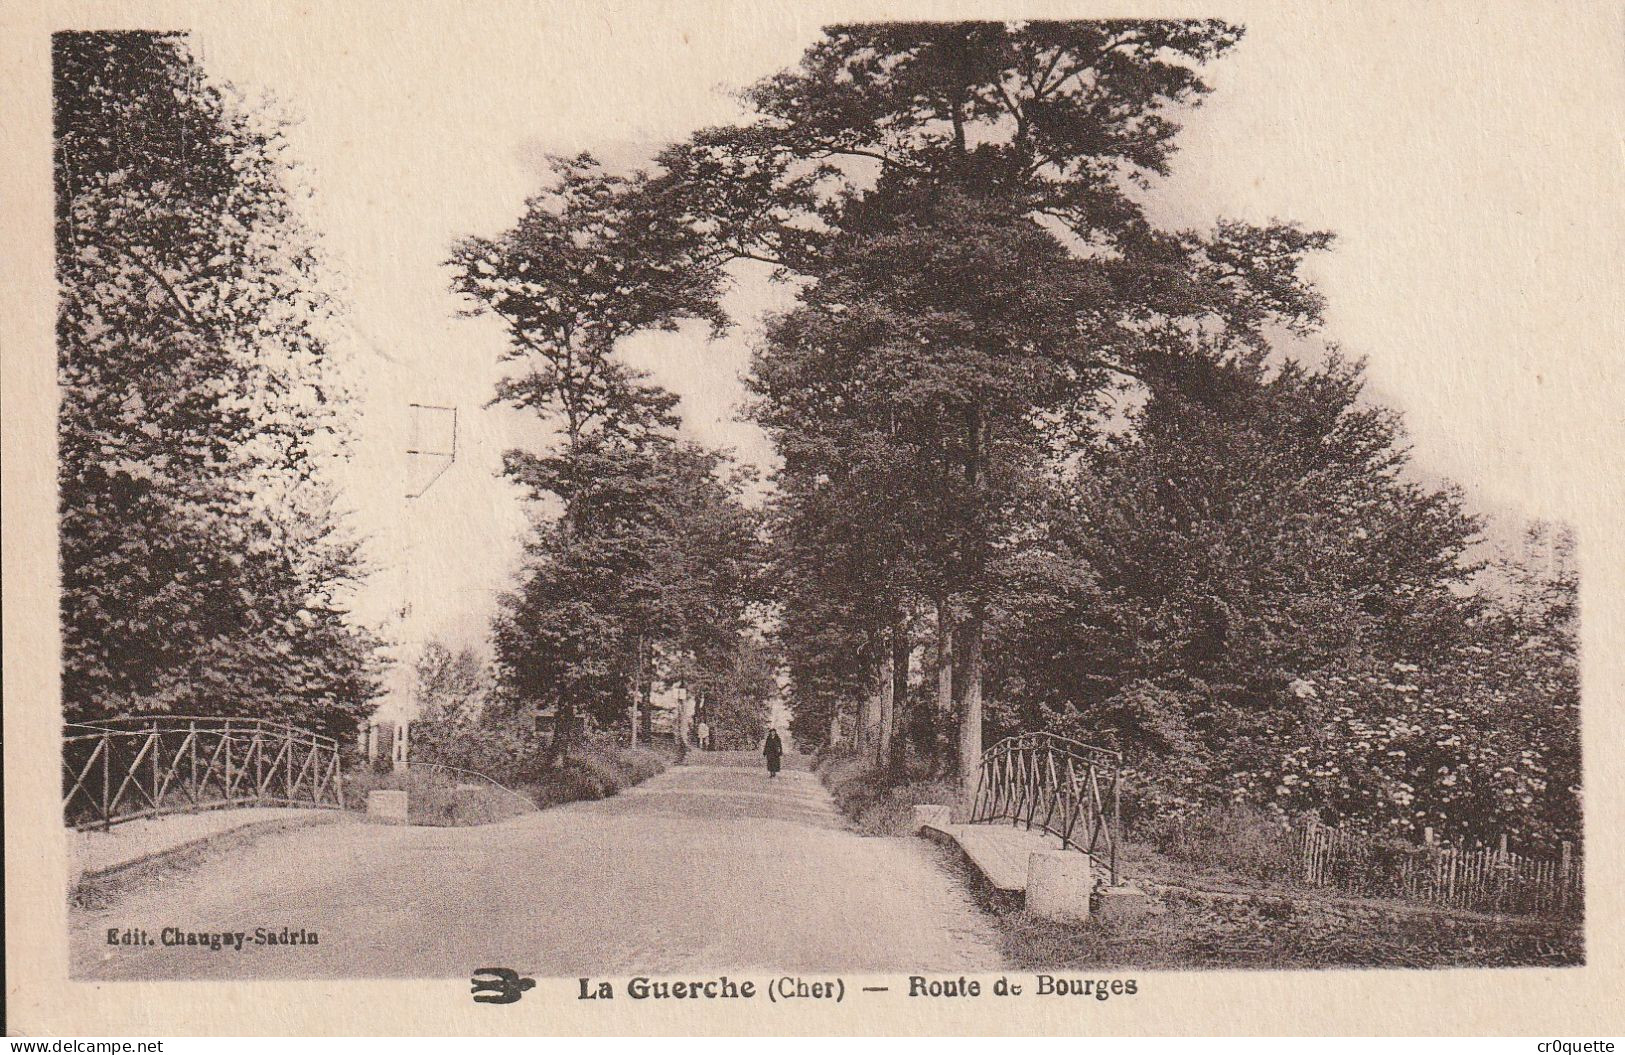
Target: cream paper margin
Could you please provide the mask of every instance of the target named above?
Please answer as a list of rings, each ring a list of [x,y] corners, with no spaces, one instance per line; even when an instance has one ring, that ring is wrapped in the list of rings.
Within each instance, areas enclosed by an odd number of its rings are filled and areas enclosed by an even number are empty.
[[[1625,6],[1600,0],[1565,3],[1302,3],[1289,10],[1325,46],[1331,78],[1344,41],[1360,59],[1360,27],[1392,29],[1421,12],[1459,19],[1461,34],[1487,35],[1502,62],[1481,71],[1486,79],[1532,78],[1550,97],[1547,134],[1565,146],[1527,192],[1582,203],[1609,250],[1601,260],[1576,252],[1562,229],[1526,249],[1544,262],[1538,287],[1518,291],[1553,341],[1523,358],[1437,378],[1465,398],[1490,398],[1477,389],[1491,373],[1560,361],[1569,387],[1548,394],[1567,449],[1521,471],[1566,496],[1581,538],[1589,917],[1586,966],[1572,969],[1276,972],[1099,972],[1139,978],[1139,995],[1106,1001],[1050,998],[908,999],[895,991],[887,998],[818,1003],[577,1001],[571,979],[544,980],[517,1005],[474,1005],[465,979],[441,982],[83,983],[66,980],[65,840],[58,810],[58,658],[54,468],[54,381],[49,32],[69,28],[186,28],[204,8],[202,2],[10,4],[0,9],[4,62],[0,109],[3,423],[6,974],[10,1031],[19,1035],[892,1034],[1517,1034],[1567,1037],[1625,1032],[1622,853],[1625,650],[1625,551],[1618,536],[1625,387],[1621,381],[1621,115],[1625,110]],[[1215,16],[1246,24],[1251,13],[1283,11],[1270,2],[982,2],[766,1],[661,5],[745,49],[759,17],[794,18],[811,34],[830,21],[896,18]],[[625,2],[328,2],[252,2],[231,9],[242,30],[318,21],[358,32],[388,32],[393,20],[542,19],[631,25],[655,5]],[[1531,22],[1560,27],[1568,45],[1559,62],[1536,61],[1518,28]],[[1538,451],[1537,424],[1506,415],[1507,445]],[[1396,110],[1422,88],[1396,69],[1389,85]],[[1473,112],[1464,109],[1438,136],[1477,135]],[[386,75],[398,84],[413,73],[396,65]],[[637,75],[657,76],[665,55]],[[1437,193],[1400,186],[1395,194]],[[767,71],[741,68],[741,80]]]

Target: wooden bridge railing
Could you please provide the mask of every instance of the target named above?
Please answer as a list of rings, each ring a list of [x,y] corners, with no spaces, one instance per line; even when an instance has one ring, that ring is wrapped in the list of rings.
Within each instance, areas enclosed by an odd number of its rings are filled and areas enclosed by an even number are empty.
[[[1049,733],[1032,733],[1006,738],[984,752],[971,815],[971,823],[1005,820],[1046,831],[1060,838],[1063,846],[1083,850],[1108,869],[1111,884],[1119,883],[1121,753],[1095,747]]]
[[[64,818],[72,827],[104,827],[135,818],[240,805],[344,808],[338,741],[298,727],[263,719],[190,716],[154,716],[71,723],[65,729],[63,751]]]

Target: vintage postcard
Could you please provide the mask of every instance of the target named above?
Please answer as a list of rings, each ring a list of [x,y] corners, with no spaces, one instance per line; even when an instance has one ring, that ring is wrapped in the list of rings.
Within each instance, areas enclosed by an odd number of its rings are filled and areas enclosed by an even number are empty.
[[[1622,897],[1621,207],[1622,8],[1616,3],[918,3],[203,1],[10,5],[2,15],[6,920],[9,1029],[18,1036],[592,1034],[1609,1034],[1623,1030]]]

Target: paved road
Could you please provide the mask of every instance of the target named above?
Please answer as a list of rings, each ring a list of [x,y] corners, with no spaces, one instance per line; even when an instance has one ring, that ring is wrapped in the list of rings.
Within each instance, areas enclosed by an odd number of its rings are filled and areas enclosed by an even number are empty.
[[[758,968],[790,971],[995,970],[1002,966],[992,926],[922,839],[861,837],[847,829],[814,774],[793,768],[770,781],[754,755],[704,754],[612,799],[549,810],[474,829],[339,824],[274,834],[104,909],[73,914],[72,958],[75,976],[94,978],[363,977],[467,977],[477,967],[498,965],[549,976],[654,974]],[[157,944],[165,927],[197,932],[315,931],[317,945],[245,945],[241,951],[163,945],[109,946],[107,930],[141,929]]]

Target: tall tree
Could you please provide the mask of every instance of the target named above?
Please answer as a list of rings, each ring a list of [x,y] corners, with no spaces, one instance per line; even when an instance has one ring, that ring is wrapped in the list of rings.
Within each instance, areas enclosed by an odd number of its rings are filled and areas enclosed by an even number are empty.
[[[1424,486],[1412,477],[1398,420],[1390,411],[1363,401],[1361,368],[1334,355],[1314,369],[1289,360],[1271,369],[1255,354],[1220,363],[1197,349],[1147,364],[1153,395],[1124,432],[1073,471],[1045,513],[1046,532],[1018,557],[1010,588],[1019,591],[995,661],[1008,697],[1024,702],[1007,717],[1021,727],[1042,726],[1120,745],[1145,773],[1146,790],[1212,802],[1259,795],[1266,804],[1276,799],[1273,767],[1318,731],[1317,706],[1329,677],[1342,677],[1363,663],[1435,664],[1452,651],[1475,607],[1465,588],[1475,569],[1467,554],[1478,528],[1454,490]]]
[[[506,472],[527,488],[537,504],[518,591],[504,599],[495,637],[499,662],[509,689],[535,706],[553,705],[556,717],[549,757],[562,761],[573,737],[578,713],[583,711],[603,719],[611,708],[623,705],[636,648],[627,635],[637,632],[626,616],[649,601],[637,585],[652,558],[645,529],[660,494],[658,463],[670,441],[672,396],[610,362],[600,368],[606,387],[592,418],[582,421],[571,444],[552,452],[509,451],[506,458]],[[548,519],[543,502],[550,498],[561,502],[566,512],[560,519]]]
[[[746,479],[719,454],[675,439],[670,412],[675,398],[611,362],[604,376],[621,380],[574,444],[552,453],[509,452],[508,470],[538,498],[553,497],[567,512],[554,521],[539,512],[518,589],[504,601],[496,632],[497,653],[509,687],[518,695],[557,708],[550,758],[563,760],[580,713],[606,724],[628,713],[657,673],[695,693],[712,693],[733,671],[748,625],[748,611],[756,588],[757,520],[738,497]]]
[[[664,463],[665,485],[661,500],[661,536],[652,542],[657,554],[652,563],[652,585],[662,598],[663,627],[661,651],[668,663],[667,677],[709,701],[719,698],[755,623],[753,608],[759,597],[761,553],[760,516],[745,507],[739,495],[750,477],[716,452],[685,444],[673,447]]]
[[[246,108],[206,76],[178,34],[64,32],[53,37],[59,381],[63,397],[59,421],[65,704],[69,718],[172,711],[280,716],[347,736],[376,691],[374,641],[346,612],[349,589],[361,573],[354,542],[345,532],[324,473],[343,452],[344,421],[335,408],[339,387],[322,328],[334,309],[323,292],[314,237],[299,222],[281,128],[267,114]]]
[[[888,580],[876,574],[874,542],[884,537],[887,520],[872,516],[876,508],[854,504],[860,496],[838,468],[834,476],[813,471],[787,442],[779,445],[787,463],[776,478],[777,488],[768,508],[771,562],[768,567],[771,592],[780,612],[775,634],[797,695],[791,730],[806,743],[826,743],[848,712],[853,716],[855,741],[868,749],[871,718],[879,719],[867,703],[876,688],[879,634],[888,608]]]
[[[497,640],[504,667],[518,692],[558,708],[551,755],[562,759],[573,732],[578,704],[594,710],[622,697],[620,686],[646,676],[647,639],[637,624],[648,617],[648,596],[633,599],[634,615],[619,610],[621,591],[636,581],[637,562],[617,561],[637,547],[636,519],[646,516],[654,447],[670,447],[676,398],[647,384],[612,356],[618,341],[645,329],[675,326],[679,318],[716,318],[714,273],[688,264],[697,236],[680,222],[641,208],[643,180],[609,174],[589,156],[554,160],[551,186],[528,201],[518,223],[497,238],[469,237],[455,245],[450,261],[454,289],[470,303],[469,312],[500,318],[510,340],[507,358],[520,368],[499,383],[494,401],[532,412],[562,435],[562,444],[543,451],[511,450],[504,469],[539,499],[551,496],[564,504],[556,523],[538,513],[524,580],[499,620]]]
[[[1234,44],[1240,30],[1215,21],[1116,21],[1103,22],[903,23],[830,27],[793,70],[768,78],[745,94],[761,117],[748,127],[710,130],[663,154],[661,187],[692,188],[685,200],[725,256],[766,260],[814,280],[797,325],[822,342],[857,342],[859,352],[828,350],[826,362],[856,355],[868,398],[838,413],[869,418],[868,435],[878,434],[881,405],[913,420],[901,433],[922,439],[925,463],[947,467],[926,495],[936,496],[937,611],[956,622],[952,657],[964,666],[960,755],[967,776],[979,755],[983,643],[994,555],[1013,530],[1000,511],[1015,506],[1013,485],[1037,459],[1043,424],[1090,410],[1090,395],[1138,372],[1138,359],[1169,332],[1221,334],[1226,341],[1261,343],[1269,326],[1307,327],[1317,320],[1319,302],[1296,277],[1300,257],[1326,240],[1288,225],[1218,224],[1210,234],[1156,231],[1146,220],[1132,191],[1165,171],[1178,127],[1171,115],[1206,92],[1197,70]],[[819,397],[832,393],[829,371],[808,380]]]

